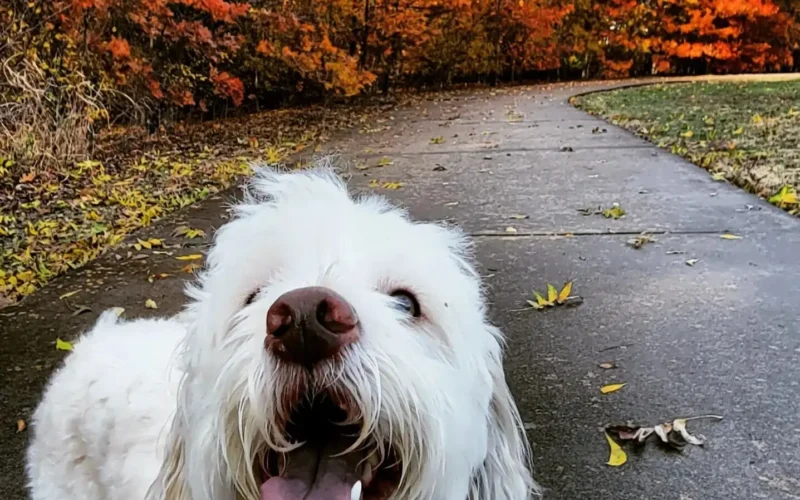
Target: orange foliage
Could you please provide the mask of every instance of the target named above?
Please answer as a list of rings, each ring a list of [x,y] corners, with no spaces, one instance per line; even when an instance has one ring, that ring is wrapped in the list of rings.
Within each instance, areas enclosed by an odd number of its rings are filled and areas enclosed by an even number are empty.
[[[800,3],[790,0],[240,0],[11,0],[10,14],[0,11],[8,35],[19,33],[29,54],[54,62],[48,71],[79,71],[96,81],[123,91],[139,102],[158,101],[178,107],[197,107],[204,111],[215,106],[242,105],[247,94],[263,101],[298,93],[349,96],[398,84],[449,83],[459,80],[513,79],[548,72],[564,78],[717,72],[792,70],[800,50]]]

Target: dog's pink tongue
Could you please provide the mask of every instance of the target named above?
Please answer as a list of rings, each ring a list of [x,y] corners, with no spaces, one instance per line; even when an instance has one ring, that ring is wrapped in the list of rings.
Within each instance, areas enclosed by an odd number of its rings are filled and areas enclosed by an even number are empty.
[[[312,443],[308,443],[302,447],[286,455],[287,463],[280,477],[272,477],[261,485],[261,500],[350,500],[354,484],[361,478],[356,476],[356,469],[362,457],[360,453],[352,453],[342,456],[332,457],[346,449],[347,445],[341,442],[332,442],[318,447]]]

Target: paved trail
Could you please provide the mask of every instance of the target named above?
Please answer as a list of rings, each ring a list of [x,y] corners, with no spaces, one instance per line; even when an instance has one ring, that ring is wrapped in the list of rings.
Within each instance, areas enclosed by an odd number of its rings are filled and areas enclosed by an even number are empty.
[[[714,182],[707,173],[619,129],[570,107],[568,96],[593,88],[584,85],[457,93],[394,112],[367,134],[346,133],[328,145],[331,151],[341,151],[343,164],[370,166],[390,157],[392,165],[351,171],[355,190],[371,190],[370,181],[405,183],[400,189],[384,191],[419,218],[453,220],[475,236],[477,259],[489,286],[495,320],[509,336],[507,369],[534,447],[537,477],[551,500],[615,500],[800,499],[800,335],[797,309],[800,302],[800,221],[727,184]],[[51,347],[55,336],[69,337],[87,326],[104,307],[123,306],[131,316],[153,314],[142,306],[147,297],[157,300],[160,313],[176,312],[183,300],[177,278],[147,283],[148,274],[173,271],[186,263],[158,254],[139,261],[116,260],[112,254],[83,270],[64,277],[0,318],[0,364],[8,375],[0,391],[0,417],[3,421],[0,498],[22,500],[22,452],[27,434],[15,434],[15,420],[28,416],[47,373],[62,355]],[[605,466],[609,454],[601,429],[604,424],[632,419],[645,423],[708,413],[725,415],[722,422],[692,422],[689,427],[709,437],[708,445],[674,454],[649,446],[619,469]],[[538,312],[523,310],[533,288],[543,290],[547,282],[558,284],[574,278],[574,292],[584,298],[582,306]],[[182,221],[211,230],[225,220],[220,198],[188,210],[154,228],[151,235],[166,235]],[[578,208],[607,206],[617,201],[629,214],[619,221],[579,214]],[[93,307],[93,311],[73,318],[57,296],[76,289],[84,290],[70,299]],[[625,243],[643,230],[654,232],[656,241],[637,251]],[[602,396],[600,386],[615,382],[628,383],[620,392]],[[719,238],[726,231],[743,236],[738,241]],[[597,364],[611,361],[620,368],[604,371]]]

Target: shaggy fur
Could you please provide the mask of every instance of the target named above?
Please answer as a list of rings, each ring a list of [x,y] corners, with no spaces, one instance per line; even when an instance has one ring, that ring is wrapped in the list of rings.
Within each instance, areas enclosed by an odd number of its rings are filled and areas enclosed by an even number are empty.
[[[528,444],[502,370],[502,334],[487,322],[479,279],[466,257],[467,242],[458,232],[436,225],[411,222],[404,213],[375,197],[351,199],[341,181],[327,169],[288,174],[266,169],[257,172],[244,202],[235,207],[235,217],[218,231],[204,272],[189,292],[191,303],[181,315],[172,319],[122,321],[109,311],[75,345],[62,368],[54,375],[33,418],[34,436],[26,458],[32,500],[261,500],[259,480],[252,466],[271,452],[284,452],[300,446],[287,439],[284,426],[297,392],[334,392],[350,400],[348,419],[360,425],[359,445],[372,442],[382,457],[390,448],[402,465],[402,476],[392,500],[527,500],[537,493],[530,471]],[[264,348],[266,312],[277,297],[290,290],[311,285],[334,289],[358,311],[363,337],[337,360],[320,364],[312,372],[278,361]],[[404,316],[389,294],[398,288],[414,292],[422,308],[421,318]]]

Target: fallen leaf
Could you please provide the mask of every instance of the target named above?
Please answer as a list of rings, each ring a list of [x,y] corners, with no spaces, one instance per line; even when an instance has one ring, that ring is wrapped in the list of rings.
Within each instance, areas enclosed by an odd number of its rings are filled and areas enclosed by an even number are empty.
[[[22,419],[18,419],[17,422],[17,433],[19,433],[23,432],[26,428],[27,427],[26,422]]]
[[[625,216],[626,213],[624,209],[622,209],[618,203],[614,203],[611,208],[602,211],[602,215],[607,218],[619,219]]]
[[[183,272],[188,273],[193,273],[194,271],[202,268],[202,266],[198,264],[194,263],[191,263],[179,269]]]
[[[148,277],[148,282],[152,283],[156,280],[162,280],[172,276],[172,274],[166,273],[158,273]]]
[[[574,152],[574,149],[570,146],[562,146],[560,149],[561,152]]]
[[[686,427],[688,421],[699,419],[722,419],[722,416],[712,415],[703,415],[694,417],[673,419],[671,422],[664,422],[651,427],[639,426],[630,423],[623,425],[606,426],[606,432],[616,435],[621,441],[634,441],[638,443],[642,443],[646,441],[649,436],[655,434],[662,443],[678,449],[683,448],[687,443],[699,446],[703,445],[705,441],[704,436],[695,436],[689,433]]]
[[[391,158],[387,157],[383,157],[378,161],[377,165],[381,167],[388,166],[393,164],[393,160]]]
[[[606,363],[601,363],[598,365],[600,368],[607,369],[613,369],[617,368],[617,365],[615,363],[611,362],[604,362]]]
[[[794,204],[798,204],[798,199],[797,194],[795,190],[792,186],[786,185],[779,190],[779,192],[769,198],[768,201],[781,207],[785,205]]]
[[[74,291],[68,292],[63,294],[59,296],[59,299],[62,300],[72,296],[80,292],[80,290],[76,290]]]
[[[552,284],[548,284],[547,287],[547,298],[548,302],[553,303],[558,299],[558,292],[556,288]]]
[[[685,262],[686,264],[686,265],[690,266],[690,267],[695,265],[699,260],[700,259],[689,259]]]
[[[685,441],[691,444],[698,446],[702,446],[706,439],[702,436],[697,437],[690,434],[686,428],[687,419],[675,419],[672,423],[672,429],[678,432]]]
[[[615,467],[618,467],[626,463],[627,459],[627,455],[623,449],[610,437],[608,433],[605,433],[606,438],[610,449],[610,453],[607,465]]]
[[[56,340],[56,349],[59,350],[68,351],[72,351],[73,349],[73,345],[71,342],[60,340],[62,339],[58,338]]]
[[[156,303],[153,299],[147,299],[145,302],[145,307],[149,309],[157,309],[158,307]]]
[[[725,172],[714,172],[711,177],[715,181],[724,181],[726,180],[726,176]]]
[[[689,138],[693,137],[694,134],[692,130],[686,130],[680,134],[680,136],[685,138]]]
[[[440,144],[444,143],[445,139],[443,136],[438,136],[440,137],[435,137],[430,139],[430,143],[433,144]]]
[[[622,441],[636,441],[640,443],[644,442],[654,431],[654,427],[643,427],[632,425],[618,425],[616,426],[610,426],[606,427],[606,431],[615,435]]]
[[[627,243],[631,246],[636,249],[640,249],[648,243],[654,242],[656,240],[645,233],[640,234],[640,235],[633,239],[628,240]]]
[[[112,310],[116,316],[117,317],[121,317],[121,315],[125,312],[125,308],[121,307],[114,307]]]
[[[606,394],[612,393],[618,391],[626,385],[626,383],[619,383],[615,384],[609,384],[604,386],[600,388],[601,393]]]
[[[720,235],[720,238],[728,240],[735,240],[742,239],[742,237],[738,235],[728,233]]]
[[[191,255],[177,256],[176,259],[179,260],[185,261],[190,260],[198,260],[203,258],[204,257],[200,254],[189,254]]]
[[[71,315],[73,317],[83,314],[87,312],[91,312],[92,310],[89,306],[83,305],[78,305]]]
[[[572,288],[573,282],[569,280],[563,287],[559,293],[556,299],[556,303],[561,304],[567,301],[570,296]]]
[[[519,233],[518,232],[516,228],[512,227],[507,227],[505,230],[506,233],[515,234]]]
[[[183,236],[188,239],[193,239],[199,237],[205,237],[206,233],[201,229],[191,228],[187,226],[180,226],[172,232],[172,236]],[[151,243],[154,240],[150,240]]]

